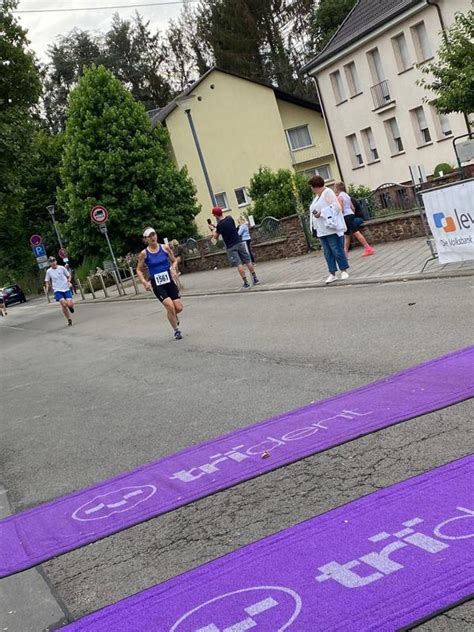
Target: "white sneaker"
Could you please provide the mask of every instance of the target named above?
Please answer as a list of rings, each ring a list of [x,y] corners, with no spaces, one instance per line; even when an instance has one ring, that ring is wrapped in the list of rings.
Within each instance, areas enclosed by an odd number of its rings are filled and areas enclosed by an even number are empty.
[[[342,271],[340,275],[341,280],[345,280],[349,278],[349,273],[348,275],[347,271]]]
[[[330,274],[327,278],[325,282],[327,284],[331,283],[337,280],[337,279],[336,275]]]

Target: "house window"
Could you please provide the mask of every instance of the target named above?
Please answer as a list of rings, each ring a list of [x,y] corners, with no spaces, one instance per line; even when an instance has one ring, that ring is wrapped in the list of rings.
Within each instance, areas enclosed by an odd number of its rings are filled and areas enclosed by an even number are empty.
[[[404,151],[404,148],[396,118],[392,118],[385,121],[385,125],[390,148],[392,155],[395,155]]]
[[[222,192],[218,193],[214,193],[217,206],[224,210],[229,210],[230,208],[228,202],[227,196],[225,192]]]
[[[418,107],[410,111],[412,118],[415,134],[417,139],[418,145],[423,145],[431,142],[431,136],[426,119],[423,107]]]
[[[238,206],[240,207],[243,206],[250,204],[251,200],[247,192],[245,187],[241,187],[234,190]]]
[[[352,134],[346,137],[346,138],[350,153],[353,167],[354,169],[363,165],[363,158],[357,138],[356,134]]]
[[[355,63],[351,62],[344,66],[346,77],[347,82],[349,87],[349,92],[352,97],[357,95],[361,93],[360,83]]]
[[[430,105],[431,116],[433,121],[438,141],[448,137],[452,136],[453,133],[451,127],[451,123],[449,117],[445,114],[438,112],[434,105]]]
[[[429,59],[433,56],[430,44],[428,38],[426,27],[424,22],[420,22],[413,27],[411,29],[413,41],[417,57],[417,61],[420,63]]]
[[[393,38],[392,39],[392,43],[399,73],[412,67],[411,59],[410,56],[406,40],[404,33],[400,33],[400,34]]]
[[[442,137],[447,137],[452,135],[452,131],[450,122],[449,117],[445,114],[441,113],[437,113],[438,121],[439,121],[440,135]]]
[[[293,151],[304,148],[312,146],[313,144],[308,125],[304,125],[293,128],[287,130],[287,136],[290,148]]]
[[[336,71],[332,73],[331,72],[330,77],[335,98],[337,104],[338,104],[346,100],[346,96],[341,74],[340,71]]]
[[[385,80],[385,74],[383,68],[380,54],[377,48],[368,51],[367,56],[370,70],[374,84],[377,84]]]
[[[305,176],[310,177],[317,175],[321,177],[326,181],[332,180],[332,177],[329,165],[328,164],[324,165],[321,165],[317,167],[304,171]]]
[[[452,134],[451,123],[450,125],[449,117],[445,114],[441,113],[440,112],[438,116],[440,123],[440,125],[443,136],[451,136]]]
[[[379,160],[379,156],[377,148],[375,142],[374,136],[371,127],[365,129],[361,132],[366,153],[368,159],[368,163],[374,162]]]

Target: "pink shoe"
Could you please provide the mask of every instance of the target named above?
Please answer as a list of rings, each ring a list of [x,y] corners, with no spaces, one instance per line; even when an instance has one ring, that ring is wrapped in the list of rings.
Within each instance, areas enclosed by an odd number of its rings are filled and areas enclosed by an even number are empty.
[[[363,252],[362,256],[369,256],[375,254],[375,250],[370,246],[366,246],[368,247],[364,248],[364,254]]]

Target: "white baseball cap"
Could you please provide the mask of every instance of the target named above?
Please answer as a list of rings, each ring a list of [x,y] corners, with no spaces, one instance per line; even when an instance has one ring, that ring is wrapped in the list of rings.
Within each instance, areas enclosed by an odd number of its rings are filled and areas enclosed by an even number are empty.
[[[150,227],[144,230],[143,237],[149,237],[151,234],[156,233],[155,229],[151,227]]]

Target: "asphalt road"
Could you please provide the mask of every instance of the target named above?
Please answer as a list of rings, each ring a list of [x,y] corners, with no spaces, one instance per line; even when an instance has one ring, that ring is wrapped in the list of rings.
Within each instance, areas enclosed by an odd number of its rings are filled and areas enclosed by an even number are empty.
[[[6,487],[14,511],[20,511],[228,431],[351,388],[472,343],[473,278],[466,278],[360,287],[347,287],[187,299],[182,321],[183,341],[174,341],[158,301],[78,305],[74,327],[68,329],[58,307],[37,301],[10,308],[8,317],[0,321],[2,388],[2,411],[9,411],[0,423],[0,482]],[[389,428],[286,467],[203,500],[46,563],[42,567],[73,618],[78,617],[314,515],[472,452],[474,445],[471,402],[465,403]],[[473,602],[459,606],[419,627],[426,631],[464,631],[474,626]]]

